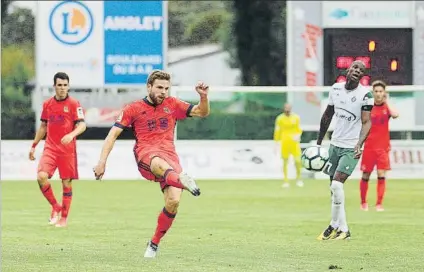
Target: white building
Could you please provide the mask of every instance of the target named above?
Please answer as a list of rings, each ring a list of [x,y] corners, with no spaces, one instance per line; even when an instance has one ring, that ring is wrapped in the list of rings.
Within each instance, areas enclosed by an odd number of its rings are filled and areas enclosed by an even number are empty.
[[[194,84],[200,79],[212,85],[221,86],[234,86],[239,85],[239,77],[240,73],[239,69],[230,68],[228,63],[230,56],[219,44],[204,44],[206,45],[189,46],[185,47],[171,48],[168,51],[168,71],[172,73],[173,77],[173,85],[185,86]]]
[[[204,45],[190,46],[174,48],[170,48],[168,51],[168,70],[172,75],[172,85],[177,86],[193,86],[200,80],[205,82],[211,86],[235,86],[240,85],[239,81],[240,71],[239,69],[234,69],[229,66],[229,53],[224,50],[220,44],[206,44]],[[213,88],[211,88],[211,99],[216,100],[226,100],[231,97],[232,93],[227,93],[213,94]],[[197,99],[197,93],[182,93],[177,95],[184,99]]]

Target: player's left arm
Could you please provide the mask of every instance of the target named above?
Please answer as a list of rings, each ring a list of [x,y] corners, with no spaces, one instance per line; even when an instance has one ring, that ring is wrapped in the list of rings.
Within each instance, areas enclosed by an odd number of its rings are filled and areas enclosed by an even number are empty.
[[[71,135],[74,138],[78,136],[83,133],[86,129],[86,124],[84,118],[84,113],[83,109],[79,103],[80,102],[76,103],[74,111],[74,122],[75,126],[73,132],[72,130]]]
[[[190,116],[195,117],[199,117],[203,118],[208,116],[210,112],[210,105],[208,97],[209,88],[210,87],[202,82],[199,82],[196,86],[195,88],[198,93],[200,96],[200,100],[198,104],[193,106],[189,114]]]
[[[61,143],[65,145],[68,144],[75,138],[81,134],[86,130],[86,125],[84,119],[84,114],[83,109],[80,105],[78,101],[77,103],[75,103],[72,109],[73,118],[74,124],[74,128],[71,132],[67,134],[61,139]]]
[[[73,137],[74,138],[80,135],[84,132],[85,132],[86,128],[86,124],[85,121],[78,121],[75,125],[75,127],[73,131],[71,132]]]
[[[210,111],[210,105],[209,100],[207,96],[200,96],[200,100],[198,104],[193,106],[189,114],[189,116],[194,117],[199,117],[201,118],[206,117],[209,115]]]
[[[373,107],[374,103],[374,99],[372,94],[373,93],[369,92],[364,96],[362,103],[361,110],[361,119],[362,125],[357,146],[357,147],[361,148],[369,134],[372,125],[371,118],[371,111]]]

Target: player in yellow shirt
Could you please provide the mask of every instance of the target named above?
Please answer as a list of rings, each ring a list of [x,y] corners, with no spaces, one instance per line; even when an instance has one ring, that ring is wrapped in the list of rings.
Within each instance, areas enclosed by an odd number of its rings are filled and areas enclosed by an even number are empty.
[[[298,187],[303,187],[303,182],[301,179],[301,156],[300,139],[302,132],[300,125],[300,119],[298,115],[292,113],[292,108],[290,104],[286,103],[284,106],[284,112],[277,116],[275,122],[274,137],[274,141],[276,141],[278,147],[281,151],[281,156],[283,160],[283,168],[284,180],[283,187],[286,188],[290,187],[288,176],[288,164],[290,155],[292,155],[294,159],[296,168],[296,183]]]

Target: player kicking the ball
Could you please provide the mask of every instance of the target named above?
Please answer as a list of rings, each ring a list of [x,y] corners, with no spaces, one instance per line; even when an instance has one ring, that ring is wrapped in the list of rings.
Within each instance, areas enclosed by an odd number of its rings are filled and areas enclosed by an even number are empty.
[[[59,72],[54,75],[54,80],[55,96],[49,99],[44,102],[41,117],[41,123],[40,127],[36,133],[34,141],[29,154],[30,160],[35,160],[35,148],[40,141],[47,134],[43,153],[38,166],[37,180],[41,191],[52,207],[49,224],[64,228],[67,224],[68,213],[71,205],[72,197],[72,180],[78,179],[77,159],[76,148],[76,137],[85,131],[86,127],[84,120],[84,115],[83,110],[78,101],[68,95],[69,87],[69,76],[65,73]],[[62,205],[58,204],[53,192],[51,185],[48,181],[53,175],[57,167],[62,182],[63,190]]]
[[[365,72],[365,66],[363,62],[355,60],[347,70],[347,82],[343,83],[335,83],[330,90],[328,105],[321,119],[320,128],[317,144],[321,145],[323,139],[328,129],[334,114],[335,118],[335,125],[331,140],[329,151],[329,160],[323,172],[329,175],[331,182],[330,186],[332,195],[332,219],[330,225],[318,237],[319,240],[325,240],[332,239],[341,240],[350,238],[350,232],[347,223],[345,209],[345,203],[344,184],[355,168],[361,155],[361,149],[369,133],[371,126],[371,111],[374,104],[374,99],[372,94],[368,89],[359,83]]]
[[[200,96],[200,101],[196,106],[168,96],[170,85],[170,75],[162,71],[154,71],[149,75],[147,83],[148,96],[143,99],[131,103],[124,108],[105,140],[98,163],[94,170],[96,179],[101,179],[104,173],[107,159],[117,138],[126,127],[131,127],[136,139],[134,150],[135,159],[142,176],[148,180],[159,182],[165,198],[165,206],[159,215],[156,231],[147,246],[144,257],[149,258],[155,258],[160,240],[170,228],[176,215],[183,189],[188,190],[193,196],[200,196],[200,191],[193,178],[182,171],[174,143],[174,133],[176,121],[185,119],[187,117],[205,117],[209,115],[210,109],[208,98],[209,87],[203,83],[198,83],[195,88]]]
[[[372,124],[370,134],[365,142],[361,165],[361,170],[363,171],[362,178],[360,182],[361,210],[368,211],[367,194],[370,175],[376,165],[377,168],[377,196],[376,211],[384,211],[382,204],[385,192],[386,172],[391,169],[389,157],[390,145],[389,120],[398,118],[399,114],[393,107],[388,105],[387,101],[386,84],[381,81],[377,81],[372,84],[375,103],[371,113]]]

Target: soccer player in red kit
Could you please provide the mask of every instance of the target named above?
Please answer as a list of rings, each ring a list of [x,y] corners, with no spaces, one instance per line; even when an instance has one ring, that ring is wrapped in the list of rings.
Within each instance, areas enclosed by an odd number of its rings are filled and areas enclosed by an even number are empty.
[[[363,171],[362,178],[360,182],[361,209],[368,212],[367,194],[370,175],[376,165],[377,171],[377,194],[376,211],[384,211],[382,204],[385,192],[386,172],[391,169],[389,157],[390,143],[389,122],[390,118],[398,118],[399,114],[393,107],[388,105],[388,96],[386,92],[386,84],[382,81],[375,81],[372,85],[375,104],[372,110],[371,115],[372,126],[368,137],[365,142],[362,158],[361,169]]]
[[[105,171],[106,161],[117,138],[125,128],[131,127],[136,139],[133,151],[138,168],[142,176],[148,180],[159,182],[164,195],[165,205],[158,218],[156,231],[147,246],[144,257],[149,258],[156,257],[157,249],[161,239],[170,228],[176,215],[183,189],[187,190],[195,196],[200,195],[200,191],[193,178],[183,172],[174,146],[174,133],[176,122],[189,117],[205,117],[209,115],[210,109],[208,97],[209,87],[202,83],[198,83],[195,88],[200,96],[200,101],[196,106],[172,97],[168,96],[170,85],[170,75],[162,71],[154,71],[148,76],[147,85],[148,96],[143,99],[135,101],[125,106],[105,140],[98,163],[94,170],[96,179],[101,179]]]
[[[69,87],[69,76],[65,73],[59,72],[54,75],[54,79],[55,96],[45,101],[43,105],[41,117],[41,124],[36,133],[29,155],[30,160],[35,160],[35,149],[38,143],[47,135],[43,152],[38,167],[37,181],[44,196],[50,204],[52,208],[49,224],[58,227],[65,227],[67,224],[67,220],[72,198],[72,180],[78,179],[76,144],[76,137],[86,130],[83,110],[79,102],[68,95]],[[53,175],[57,168],[62,182],[63,192],[62,203],[60,206],[55,197],[49,180]]]

